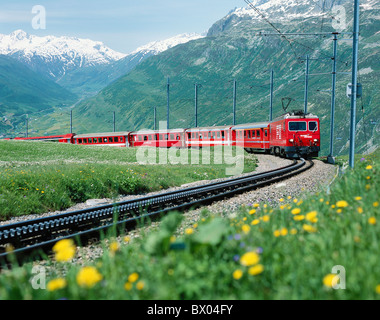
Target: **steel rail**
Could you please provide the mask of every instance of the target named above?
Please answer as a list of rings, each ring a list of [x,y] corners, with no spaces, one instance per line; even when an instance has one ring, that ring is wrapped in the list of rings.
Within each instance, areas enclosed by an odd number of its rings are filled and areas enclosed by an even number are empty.
[[[198,187],[194,187],[162,194],[142,198],[105,206],[72,212],[51,217],[37,219],[4,226],[0,226],[0,244],[11,244],[17,248],[11,252],[17,255],[29,254],[39,249],[51,249],[58,240],[94,235],[113,227],[133,228],[138,222],[158,217],[170,211],[181,211],[206,204],[257,188],[280,181],[305,171],[314,165],[311,160],[309,166],[305,166],[306,161],[302,159],[299,163],[295,162],[289,166],[263,173],[213,183]],[[138,215],[144,207],[151,209],[147,213]],[[6,259],[9,253],[1,253],[0,260]]]

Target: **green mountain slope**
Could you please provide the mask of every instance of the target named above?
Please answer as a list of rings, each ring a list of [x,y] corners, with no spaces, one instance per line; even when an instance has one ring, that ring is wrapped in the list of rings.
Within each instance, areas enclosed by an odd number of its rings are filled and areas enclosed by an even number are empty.
[[[75,111],[74,132],[109,131],[113,128],[109,121],[112,111],[117,111],[117,130],[134,130],[153,127],[153,107],[158,106],[158,120],[166,121],[166,78],[170,76],[171,82],[170,111],[171,127],[194,127],[194,83],[202,84],[199,94],[199,126],[206,126],[232,124],[232,79],[238,80],[237,105],[237,123],[243,123],[268,120],[269,108],[269,70],[273,68],[275,72],[275,117],[284,113],[282,106],[282,98],[289,97],[293,99],[289,109],[303,109],[305,63],[300,58],[309,54],[315,60],[311,60],[311,72],[309,90],[309,111],[318,115],[322,121],[322,136],[323,154],[327,154],[330,130],[330,100],[332,56],[332,38],[319,36],[309,37],[289,37],[291,44],[285,39],[278,36],[258,36],[259,32],[276,33],[269,25],[261,20],[231,14],[214,25],[210,30],[208,37],[175,47],[157,56],[149,58],[124,77],[119,79],[103,90],[96,96],[79,104]],[[380,95],[378,90],[380,70],[380,33],[380,10],[363,6],[361,14],[362,26],[359,65],[361,72],[360,81],[364,87],[364,95],[358,106],[358,126],[357,149],[361,152],[375,148],[379,140],[379,112]],[[337,153],[346,153],[348,148],[350,105],[350,101],[346,96],[346,86],[351,80],[349,74],[338,74],[335,149]],[[276,20],[276,27],[283,32],[304,32],[335,31],[331,26],[331,22],[318,16],[304,18],[300,15],[290,21]],[[343,40],[339,42],[338,68],[339,72],[351,72],[352,43]],[[346,9],[347,17],[352,17],[351,2],[347,1]],[[352,30],[352,22],[349,18],[346,31]]]
[[[36,73],[14,59],[0,54],[0,134],[6,130],[10,130],[17,133],[20,123],[24,124],[26,114],[33,114],[40,111],[45,111],[56,106],[62,106],[73,103],[77,97],[74,94],[56,84],[52,81]]]

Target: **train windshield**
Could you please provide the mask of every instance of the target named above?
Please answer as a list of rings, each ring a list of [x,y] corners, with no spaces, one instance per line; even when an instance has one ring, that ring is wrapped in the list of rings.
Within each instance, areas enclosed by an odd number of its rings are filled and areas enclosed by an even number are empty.
[[[302,122],[298,121],[297,122],[293,121],[294,122],[289,122],[289,131],[306,131],[307,125],[306,127],[306,122]]]
[[[310,131],[314,132],[318,130],[318,123],[316,121],[313,121],[309,122],[309,131]]]

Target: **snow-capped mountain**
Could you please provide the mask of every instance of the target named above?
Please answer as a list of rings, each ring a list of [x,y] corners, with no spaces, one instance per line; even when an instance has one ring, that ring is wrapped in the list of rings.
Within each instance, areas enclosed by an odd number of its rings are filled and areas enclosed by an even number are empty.
[[[150,56],[159,54],[175,46],[203,37],[204,35],[194,34],[183,34],[161,41],[152,42],[137,49],[129,54],[120,53],[113,50],[106,46],[101,42],[64,36],[60,37],[51,36],[41,37],[30,35],[21,30],[17,30],[8,35],[0,34],[0,55],[7,55],[16,59],[36,72],[47,77],[60,84],[76,92],[81,93],[84,84],[89,89],[93,81],[97,82],[96,90],[100,89],[117,78],[132,70],[137,65]]]
[[[108,64],[118,60],[126,56],[125,54],[117,52],[107,47],[101,42],[94,41],[87,39],[82,39],[70,37],[56,37],[52,36],[40,37],[34,35],[30,35],[21,30],[17,30],[8,35],[0,34],[0,54],[11,56],[32,68],[33,70],[46,75],[54,80],[58,80],[68,72],[84,67]]]
[[[199,39],[206,36],[204,35],[206,34],[189,33],[187,34],[181,34],[171,38],[161,41],[157,41],[151,42],[145,45],[138,48],[129,55],[144,54],[151,54],[156,55],[176,46],[182,44],[186,43],[190,41]]]

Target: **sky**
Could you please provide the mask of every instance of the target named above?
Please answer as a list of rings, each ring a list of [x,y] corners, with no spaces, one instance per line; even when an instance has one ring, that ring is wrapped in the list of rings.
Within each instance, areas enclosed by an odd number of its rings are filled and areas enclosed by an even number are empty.
[[[8,34],[16,30],[21,29],[30,34],[41,36],[51,35],[56,36],[68,36],[89,39],[103,42],[112,49],[124,53],[129,53],[139,47],[152,41],[163,40],[182,33],[202,33],[208,30],[212,24],[222,18],[236,7],[242,7],[246,5],[244,0],[109,0],[21,0],[14,1],[10,0],[1,0],[0,5],[0,33]],[[31,12],[36,5],[43,6],[46,12],[46,23],[45,28],[36,29],[36,24],[41,27],[41,11]]]

